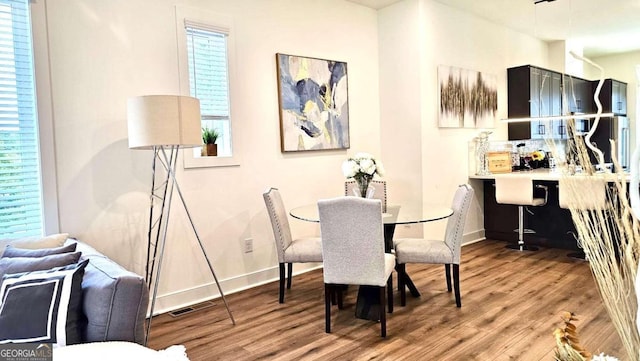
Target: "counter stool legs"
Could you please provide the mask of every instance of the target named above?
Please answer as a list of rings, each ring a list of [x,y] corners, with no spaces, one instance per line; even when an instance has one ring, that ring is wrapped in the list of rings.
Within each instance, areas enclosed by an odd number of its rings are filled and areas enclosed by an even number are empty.
[[[576,239],[578,248],[580,249],[575,252],[574,252],[567,254],[567,257],[578,259],[583,259],[581,260],[589,261],[588,257],[584,251],[582,244],[580,240],[576,235],[574,232],[569,231],[567,234],[572,234],[575,239]]]
[[[524,206],[520,205],[518,207],[518,214],[519,220],[518,227],[517,232],[518,230],[518,245],[512,244],[507,245],[507,248],[511,249],[515,249],[521,251],[537,251],[538,247],[535,246],[525,245],[524,240],[524,234],[532,234],[536,232],[532,230],[524,228]]]

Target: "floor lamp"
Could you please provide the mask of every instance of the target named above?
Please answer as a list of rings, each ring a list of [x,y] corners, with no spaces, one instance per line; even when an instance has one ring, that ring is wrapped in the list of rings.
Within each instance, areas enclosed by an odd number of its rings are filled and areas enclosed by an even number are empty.
[[[235,326],[235,321],[227,303],[211,263],[204,248],[178,184],[175,174],[179,148],[201,147],[202,143],[201,130],[200,104],[198,99],[192,97],[167,95],[152,95],[129,98],[128,103],[128,129],[130,149],[149,149],[154,151],[152,166],[152,184],[151,188],[146,271],[145,279],[152,295],[150,314],[145,337],[145,345],[147,344],[156,300],[167,235],[167,227],[171,209],[173,191],[176,190],[183,205],[190,224],[216,284],[231,320]],[[159,164],[164,170],[164,174],[156,170]]]

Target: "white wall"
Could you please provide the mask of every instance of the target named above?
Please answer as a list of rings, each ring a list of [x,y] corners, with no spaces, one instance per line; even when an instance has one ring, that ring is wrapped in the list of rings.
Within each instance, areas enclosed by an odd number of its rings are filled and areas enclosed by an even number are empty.
[[[179,182],[218,277],[227,291],[277,278],[277,263],[272,232],[261,194],[268,186],[280,187],[286,205],[290,207],[341,194],[344,180],[339,166],[347,156],[358,151],[380,154],[377,17],[374,10],[341,0],[217,0],[197,1],[153,0],[47,0],[33,6],[46,6],[47,23],[33,24],[38,30],[46,26],[48,38],[39,36],[35,40],[35,48],[50,46],[51,87],[61,230],[87,242],[130,269],[143,275],[151,172],[151,151],[128,150],[127,136],[126,103],[128,97],[147,94],[179,94],[175,4],[198,8],[232,17],[235,34],[236,74],[237,83],[231,84],[233,121],[241,124],[235,139],[241,146],[242,164],[238,167],[179,170]],[[343,61],[347,61],[351,127],[351,150],[282,154],[280,150],[275,56],[277,52]],[[180,204],[175,202],[172,210],[167,255],[163,269],[158,310],[172,308],[217,294],[211,276],[198,248]],[[317,226],[291,220],[294,234],[318,232]],[[250,236],[254,239],[254,253],[243,254],[242,241]]]
[[[420,197],[426,202],[449,204],[457,185],[468,182],[468,144],[482,129],[462,129],[438,128],[437,66],[442,65],[453,66],[496,75],[498,80],[498,108],[496,124],[490,139],[502,140],[507,138],[507,125],[498,121],[507,116],[506,79],[506,68],[526,64],[548,67],[548,46],[543,42],[470,15],[432,0],[406,0],[379,12],[380,58],[381,127],[383,153],[393,196],[402,199]],[[483,229],[482,191],[479,183],[472,183],[477,193],[465,231],[467,241],[480,236]],[[429,236],[441,236],[445,222],[424,225],[424,233]],[[400,232],[411,234],[422,233],[421,225],[402,228]]]
[[[232,17],[235,37],[236,83],[231,84],[233,121],[240,123],[240,132],[234,140],[241,145],[242,164],[238,167],[179,170],[178,177],[193,218],[226,292],[277,278],[277,262],[271,229],[260,193],[268,186],[279,186],[288,207],[315,202],[319,198],[340,195],[343,187],[340,164],[348,155],[362,150],[375,154],[386,164],[390,201],[417,198],[436,203],[449,203],[456,185],[467,181],[467,146],[479,129],[438,129],[437,125],[437,65],[444,64],[495,74],[498,78],[498,118],[506,117],[506,67],[527,64],[546,66],[548,48],[544,43],[429,0],[405,0],[378,12],[343,0],[109,0],[49,0],[36,2],[33,6],[46,6],[48,21],[35,24],[35,48],[49,47],[49,63],[36,65],[38,71],[50,66],[51,99],[54,128],[60,219],[60,230],[82,239],[133,271],[144,273],[151,153],[127,149],[126,98],[139,94],[179,94],[174,5],[194,7]],[[284,154],[280,152],[275,57],[277,52],[346,61],[348,66],[351,150]],[[174,204],[170,226],[167,256],[161,283],[158,310],[180,307],[217,294],[179,203]],[[475,202],[466,232],[471,239],[478,236],[483,227],[481,202]],[[317,226],[292,219],[293,234],[318,233]],[[505,124],[496,123],[492,139],[506,139]],[[254,238],[254,253],[243,254],[242,241],[249,237]],[[427,234],[442,235],[444,222],[426,226]],[[400,229],[398,234],[422,234],[421,225]]]

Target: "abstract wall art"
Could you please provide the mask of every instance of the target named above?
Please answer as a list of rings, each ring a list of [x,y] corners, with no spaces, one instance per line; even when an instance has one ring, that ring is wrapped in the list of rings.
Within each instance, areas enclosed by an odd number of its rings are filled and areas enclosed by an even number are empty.
[[[347,70],[347,63],[343,62],[282,54],[276,54],[281,136],[281,151],[286,152],[339,149],[349,149],[349,116]]]
[[[476,71],[447,66],[438,66],[439,116],[438,126],[442,128],[494,128],[497,109],[497,79],[496,75],[484,74]]]

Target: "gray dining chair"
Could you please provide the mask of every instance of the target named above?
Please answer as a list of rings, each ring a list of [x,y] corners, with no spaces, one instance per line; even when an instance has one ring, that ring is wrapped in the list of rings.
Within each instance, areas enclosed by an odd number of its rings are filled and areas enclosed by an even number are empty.
[[[382,202],[382,206],[383,212],[387,212],[387,188],[386,181],[382,180],[371,180],[369,184],[369,189],[373,188],[374,190],[372,197],[374,199],[380,199]],[[358,185],[356,181],[345,181],[345,196],[355,196],[354,189],[358,189]]]
[[[388,294],[387,299],[388,312],[392,314],[393,308],[392,279],[391,274],[395,265],[395,257],[391,254],[385,253],[382,218],[382,202],[378,199],[370,199],[349,196],[320,200],[318,204],[322,242],[323,264],[323,275],[325,287],[325,331],[330,334],[331,326],[331,297],[336,293],[340,294],[340,290],[346,285],[372,286],[379,289],[381,336],[386,338],[385,288]],[[342,306],[340,296],[338,296],[338,308]]]
[[[453,281],[457,308],[461,306],[459,279],[459,269],[461,254],[461,246],[466,219],[474,193],[473,189],[468,183],[459,186],[455,193],[452,204],[453,213],[447,222],[444,240],[438,240],[407,238],[401,238],[394,241],[395,254],[397,259],[398,282],[402,306],[406,306],[406,286],[404,280],[406,273],[406,263],[445,264],[445,274],[448,292],[452,292],[451,277],[451,268],[453,264]]]
[[[284,303],[285,265],[286,263],[288,268],[287,277],[287,289],[291,289],[292,277],[293,263],[322,262],[322,253],[321,238],[317,237],[293,238],[290,230],[287,213],[278,188],[269,188],[263,194],[264,201],[271,221],[276,246],[279,265],[279,303]]]

